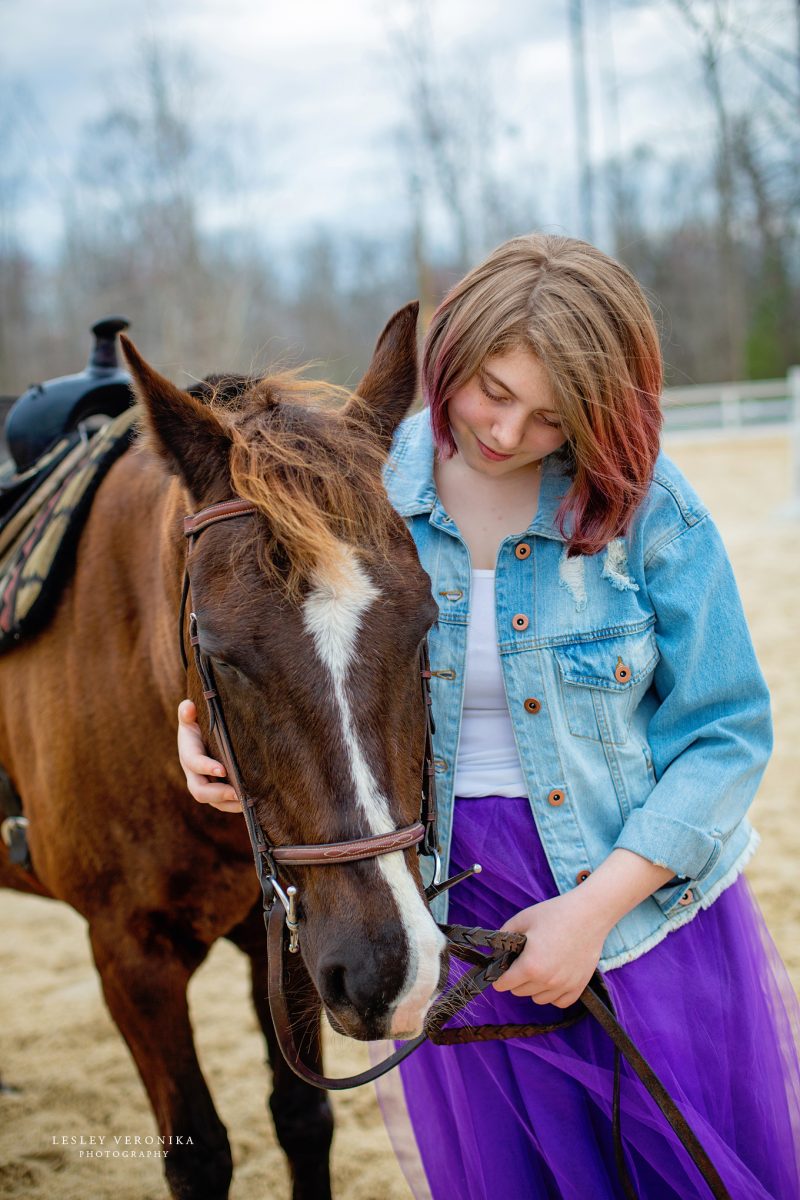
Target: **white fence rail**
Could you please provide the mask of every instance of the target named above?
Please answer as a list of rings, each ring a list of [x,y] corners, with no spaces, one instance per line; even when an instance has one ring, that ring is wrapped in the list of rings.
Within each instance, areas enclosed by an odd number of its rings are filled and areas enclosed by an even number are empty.
[[[666,389],[663,396],[664,432],[691,438],[694,433],[709,437],[737,434],[746,436],[748,431],[763,431],[772,426],[789,431],[792,439],[792,464],[791,499],[780,515],[787,517],[800,517],[800,366],[792,366],[784,379],[696,386]]]
[[[793,377],[800,368],[792,368],[784,379],[715,384],[666,389],[663,396],[664,426],[666,432],[700,430],[737,430],[756,425],[793,423],[796,418],[794,410]]]

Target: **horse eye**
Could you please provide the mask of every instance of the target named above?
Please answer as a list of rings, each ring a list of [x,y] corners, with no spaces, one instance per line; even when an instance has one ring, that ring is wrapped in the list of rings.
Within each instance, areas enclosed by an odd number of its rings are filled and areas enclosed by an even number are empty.
[[[247,681],[247,674],[237,666],[226,660],[215,655],[210,657],[213,664],[214,670],[219,672],[223,677],[236,678]]]

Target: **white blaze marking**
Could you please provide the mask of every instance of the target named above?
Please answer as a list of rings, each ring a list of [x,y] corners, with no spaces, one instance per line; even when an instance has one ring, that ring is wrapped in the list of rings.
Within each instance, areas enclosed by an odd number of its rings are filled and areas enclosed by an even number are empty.
[[[386,798],[380,790],[359,743],[345,684],[348,670],[354,656],[362,616],[380,595],[353,551],[342,543],[342,562],[334,577],[318,571],[314,579],[314,587],[304,603],[303,616],[305,627],[313,637],[317,654],[330,673],[340,717],[342,738],[348,754],[356,801],[364,814],[370,834],[389,834],[395,829]],[[405,862],[403,852],[398,851],[375,859],[394,897],[405,930],[409,958],[406,980],[393,1005],[390,1034],[395,1037],[416,1032],[438,984],[440,957],[445,940],[424,904]]]

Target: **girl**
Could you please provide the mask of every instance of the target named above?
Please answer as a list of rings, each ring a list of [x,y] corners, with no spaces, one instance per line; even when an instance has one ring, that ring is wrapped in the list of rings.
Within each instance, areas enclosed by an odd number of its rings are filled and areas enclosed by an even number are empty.
[[[448,875],[480,861],[484,871],[438,899],[436,916],[457,923],[524,932],[527,948],[494,988],[469,1010],[470,1023],[551,1022],[578,997],[599,964],[622,1023],[679,1104],[736,1200],[795,1200],[799,1194],[800,1071],[792,1025],[799,1013],[782,966],[741,871],[758,843],[745,815],[771,752],[769,704],[722,541],[698,496],[659,448],[662,371],[657,334],[643,293],[626,269],[586,243],[561,237],[527,236],[505,243],[451,291],[434,316],[422,358],[425,409],[400,426],[385,478],[391,500],[409,526],[441,612],[430,638],[441,836]],[[405,1106],[417,1145],[401,1144],[408,1120],[390,1119],[390,1130],[416,1196],[466,1200],[621,1196],[610,1122],[613,1049],[602,1029],[585,1020],[567,1030],[532,1039],[453,1047],[424,1046],[401,1067]],[[706,1193],[688,1157],[637,1081],[626,1075],[622,1087],[623,1131],[634,1184],[643,1200],[686,1200]],[[238,809],[218,763],[206,757],[190,701],[180,709],[179,749],[190,790],[198,801]]]

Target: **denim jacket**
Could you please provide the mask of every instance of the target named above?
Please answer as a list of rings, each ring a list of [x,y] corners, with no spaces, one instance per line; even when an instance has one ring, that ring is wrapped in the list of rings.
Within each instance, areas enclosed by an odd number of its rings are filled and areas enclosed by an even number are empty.
[[[570,481],[558,452],[543,460],[538,512],[525,532],[505,539],[498,551],[495,582],[497,638],[507,699],[533,817],[560,893],[576,886],[616,848],[625,848],[674,871],[673,879],[623,917],[605,941],[600,969],[612,969],[637,957],[710,904],[733,882],[757,846],[758,836],[745,818],[772,748],[769,694],[756,660],[730,564],[718,532],[701,501],[671,461],[661,453],[649,490],[625,539],[616,539],[597,555],[569,558],[553,519]],[[385,477],[390,500],[409,527],[439,607],[439,624],[429,633],[442,868],[447,869],[452,828],[454,770],[459,741],[470,594],[470,557],[458,530],[437,496],[433,476],[433,441],[427,409],[404,421],[396,435]],[[436,919],[446,920],[447,894],[435,901]]]

